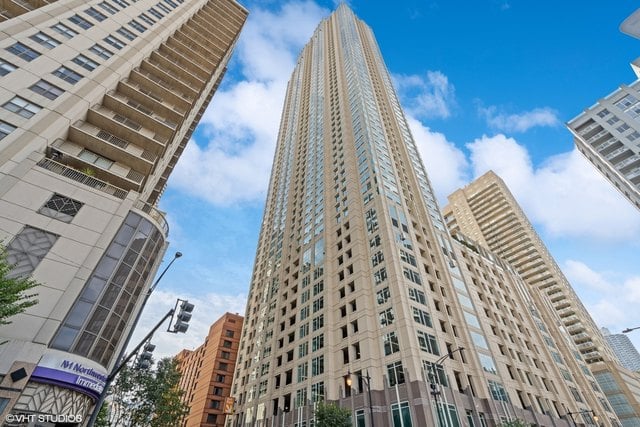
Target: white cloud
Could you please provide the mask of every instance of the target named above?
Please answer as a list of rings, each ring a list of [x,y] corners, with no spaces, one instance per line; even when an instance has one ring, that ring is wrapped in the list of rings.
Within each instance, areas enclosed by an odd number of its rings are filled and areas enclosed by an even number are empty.
[[[564,272],[576,291],[580,295],[582,300],[598,327],[606,327],[613,333],[618,333],[623,329],[630,327],[640,326],[640,312],[636,309],[640,299],[640,276],[630,276],[622,277],[617,273],[595,271],[582,261],[568,260],[563,267]],[[640,339],[635,334],[629,337],[638,343]]]
[[[439,71],[428,71],[425,77],[414,75],[394,75],[393,78],[400,97],[402,97],[404,106],[407,112],[416,117],[421,119],[426,118],[447,118],[451,116],[452,110],[456,105],[455,96],[455,88],[449,81],[447,76]]]
[[[559,126],[561,122],[558,118],[556,111],[548,107],[540,108],[536,108],[530,111],[512,114],[507,114],[503,112],[499,112],[497,107],[493,106],[478,108],[479,114],[486,119],[488,126],[494,129],[511,133],[522,133],[534,127],[554,127]]]
[[[425,126],[418,120],[411,116],[407,116],[407,120],[420,154],[437,197],[438,201],[445,201],[448,194],[465,185],[468,181],[467,176],[468,162],[463,152],[459,149],[451,142],[447,140],[444,134],[436,132]]]
[[[192,295],[186,292],[181,292],[157,290],[151,296],[129,344],[129,351],[133,349],[175,304],[177,298],[190,300],[195,306],[188,331],[183,334],[175,334],[167,332],[168,320],[158,330],[151,341],[156,345],[153,359],[158,360],[164,357],[173,356],[183,349],[192,350],[203,344],[211,325],[226,312],[236,313],[245,316],[246,295],[229,295],[212,293],[201,295]]]
[[[237,64],[242,78],[218,90],[202,119],[203,130],[209,141],[190,142],[179,161],[169,183],[181,191],[207,200],[216,205],[233,205],[238,203],[263,201],[268,183],[286,86],[302,46],[308,41],[321,18],[329,13],[313,2],[287,2],[279,10],[269,11],[258,8],[253,8],[238,42],[236,56]]]
[[[504,180],[531,221],[542,225],[549,233],[558,236],[581,237],[634,242],[640,239],[640,217],[630,203],[621,196],[588,162],[576,149],[569,152],[550,157],[546,162],[538,167],[533,167],[528,151],[513,139],[500,134],[492,137],[484,136],[466,145],[471,153],[471,161],[475,178],[491,169]]]
[[[566,260],[564,266],[563,271],[564,273],[571,283],[579,283],[591,289],[602,292],[613,291],[615,287],[604,278],[602,274],[594,271],[582,262],[574,260]]]

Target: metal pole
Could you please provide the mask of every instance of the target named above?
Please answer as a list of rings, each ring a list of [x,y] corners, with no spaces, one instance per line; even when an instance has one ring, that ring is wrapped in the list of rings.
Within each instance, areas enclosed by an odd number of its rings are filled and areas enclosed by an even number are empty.
[[[93,427],[96,421],[99,412],[105,400],[108,393],[108,390],[115,377],[129,361],[138,351],[165,321],[165,320],[173,315],[176,311],[172,308],[154,327],[135,348],[119,365],[115,367],[107,377],[104,387],[95,405],[91,416],[87,424],[87,427]]]
[[[371,423],[371,427],[375,427],[375,425],[373,413],[373,404],[371,394],[371,384],[370,380],[371,378],[368,373],[368,369],[366,372],[366,377],[368,389],[369,404]]]

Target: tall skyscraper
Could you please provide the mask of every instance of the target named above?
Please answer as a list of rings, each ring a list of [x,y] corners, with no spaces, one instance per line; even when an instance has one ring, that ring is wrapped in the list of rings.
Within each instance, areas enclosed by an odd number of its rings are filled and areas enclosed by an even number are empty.
[[[605,328],[602,328],[603,334],[609,345],[622,365],[629,370],[636,372],[640,372],[640,354],[626,334],[611,334],[609,330]]]
[[[233,409],[233,402],[230,397],[233,374],[237,358],[243,318],[236,314],[226,313],[212,325],[204,343],[195,350],[183,350],[177,356],[178,368],[182,375],[179,387],[184,392],[183,400],[189,407],[189,412],[183,420],[182,427],[225,426],[226,417]]]
[[[343,4],[328,18],[322,21],[299,57],[288,86],[254,268],[233,388],[238,403],[232,426],[310,426],[317,401],[326,400],[353,410],[355,426],[423,426],[494,425],[502,420],[519,418],[544,426],[569,426],[569,414],[575,414],[580,422],[594,426],[591,409],[608,425],[613,415],[600,405],[591,387],[579,389],[562,378],[584,374],[561,369],[545,342],[562,344],[548,334],[522,281],[507,265],[492,254],[467,240],[453,241],[449,236],[372,31]]]
[[[8,261],[14,265],[11,276],[31,275],[43,285],[37,288],[39,303],[0,328],[0,357],[0,414],[48,414],[85,419],[133,323],[166,248],[168,229],[163,213],[156,208],[168,178],[221,79],[247,12],[233,0],[171,0],[39,1],[3,1],[0,28],[0,240],[6,244]]]
[[[640,210],[640,79],[628,86],[624,85],[586,110],[567,124],[569,130],[573,133],[576,146],[583,155],[637,208]]]
[[[457,190],[449,196],[449,203],[444,209],[445,220],[452,234],[463,233],[491,250],[514,266],[527,285],[542,316],[550,327],[549,333],[558,341],[563,343],[558,349],[567,365],[578,371],[585,369],[583,361],[595,372],[602,370],[604,366],[612,370],[617,370],[618,361],[598,328],[553,258],[502,179],[490,170],[464,188]],[[576,382],[582,390],[589,385],[577,376]],[[605,384],[599,384],[605,390]],[[589,373],[587,379],[592,381]]]

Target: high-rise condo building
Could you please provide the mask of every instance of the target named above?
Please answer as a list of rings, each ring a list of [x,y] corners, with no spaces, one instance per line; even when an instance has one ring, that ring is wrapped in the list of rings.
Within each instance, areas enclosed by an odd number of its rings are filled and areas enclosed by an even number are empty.
[[[618,361],[598,328],[506,185],[495,173],[489,171],[464,188],[457,190],[449,196],[449,204],[443,209],[445,220],[452,234],[462,233],[479,242],[482,246],[490,249],[513,266],[525,282],[545,323],[549,326],[549,333],[562,345],[557,348],[564,362],[556,361],[569,367],[572,372],[586,371],[587,377],[573,375],[577,386],[583,390],[590,385],[583,380],[588,380],[600,396],[599,388],[593,384],[592,377],[583,362],[589,366],[594,374],[605,367],[612,370],[618,369]],[[606,391],[607,387],[601,383],[600,387]]]
[[[561,357],[549,348],[563,343],[549,334],[523,283],[507,264],[468,240],[455,241],[449,237],[424,168],[372,31],[343,4],[328,18],[322,21],[299,57],[288,86],[252,278],[233,388],[237,403],[232,426],[310,426],[318,401],[330,401],[352,410],[354,426],[427,426],[492,425],[516,417],[541,426],[569,426],[571,416],[584,425],[594,425],[591,409],[608,425],[614,416],[601,406],[592,388],[563,379],[585,376],[553,361]]]
[[[574,136],[574,141],[579,151],[617,188],[636,208],[640,209],[640,79],[628,86],[623,85],[608,96],[602,99],[569,122],[567,126]],[[640,73],[639,65],[634,65],[635,73]]]
[[[611,334],[609,330],[605,328],[602,328],[603,334],[609,345],[617,357],[621,364],[621,365],[630,370],[636,372],[640,371],[640,354],[627,335],[623,334]]]
[[[236,314],[226,313],[213,324],[203,344],[194,350],[183,350],[175,357],[178,361],[178,368],[181,373],[180,388],[183,392],[183,402],[189,406],[189,412],[184,418],[182,427],[225,426],[225,417],[233,411],[233,401],[231,397],[231,388],[234,370],[237,358],[243,318]]]
[[[0,414],[51,414],[60,422],[85,420],[132,326],[166,248],[168,227],[157,205],[168,178],[221,79],[247,11],[233,0],[63,0],[55,1],[23,0],[1,2],[0,36],[0,239],[6,247],[7,261],[14,265],[10,276],[31,276],[43,285],[36,288],[39,303],[0,328]]]

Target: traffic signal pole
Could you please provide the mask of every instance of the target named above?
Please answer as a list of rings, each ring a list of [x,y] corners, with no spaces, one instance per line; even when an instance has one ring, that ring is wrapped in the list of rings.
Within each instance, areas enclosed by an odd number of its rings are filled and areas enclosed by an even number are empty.
[[[167,313],[131,352],[129,355],[125,357],[119,365],[115,366],[111,373],[107,377],[104,387],[98,399],[95,404],[91,417],[87,423],[87,427],[93,427],[97,418],[99,412],[106,398],[109,389],[114,379],[122,369],[140,349],[152,336],[166,320],[174,315],[176,309],[170,309]]]

